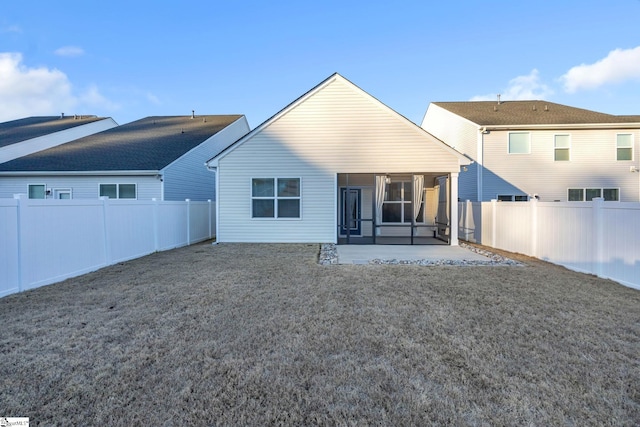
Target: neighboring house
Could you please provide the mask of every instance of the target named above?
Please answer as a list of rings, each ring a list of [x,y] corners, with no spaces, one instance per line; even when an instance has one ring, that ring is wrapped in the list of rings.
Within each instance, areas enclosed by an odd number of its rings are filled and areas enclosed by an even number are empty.
[[[70,141],[115,127],[117,123],[112,119],[93,116],[62,116],[32,117],[0,123],[0,163],[53,147]]]
[[[217,172],[217,241],[223,242],[443,243],[433,238],[435,232],[453,245],[457,245],[457,227],[449,228],[448,218],[457,218],[457,204],[448,202],[457,199],[457,177],[461,166],[470,164],[468,159],[339,75],[334,74],[210,160],[207,167]]]
[[[205,162],[250,130],[244,115],[213,115],[193,116],[169,116],[149,117],[82,138],[0,164],[0,197],[5,198],[18,194],[28,194],[29,198],[82,199],[96,199],[101,196],[118,199],[201,200],[215,199],[215,175],[204,166]]]
[[[639,149],[640,139],[640,116],[615,116],[540,100],[531,101],[477,102],[438,102],[430,104],[422,124],[423,128],[452,147],[470,157],[475,162],[459,177],[461,200],[487,201],[492,199],[522,201],[535,197],[543,201],[588,201],[597,196],[614,201],[640,201]]]

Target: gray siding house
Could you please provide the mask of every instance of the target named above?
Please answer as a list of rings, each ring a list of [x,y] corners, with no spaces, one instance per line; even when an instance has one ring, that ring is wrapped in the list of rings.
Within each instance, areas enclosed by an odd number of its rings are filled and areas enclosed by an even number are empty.
[[[437,102],[430,104],[422,123],[423,128],[450,146],[463,153],[474,161],[459,177],[461,200],[484,201],[495,199],[503,201],[524,201],[534,197],[542,201],[588,201],[597,196],[612,201],[640,201],[640,162],[638,157],[640,146],[640,116],[616,116],[539,100],[526,101]]]
[[[62,116],[51,116],[31,117],[0,123],[0,163],[4,162],[65,143],[70,141],[115,127],[117,124],[113,119],[93,116]]]
[[[244,115],[192,115],[188,116],[165,116],[149,117],[62,144],[0,164],[0,197],[9,198],[17,194],[27,194],[30,198],[53,199],[93,199],[103,196],[116,199],[200,200],[215,200],[215,174],[207,170],[204,163],[250,130]]]
[[[461,166],[470,164],[468,159],[338,74],[334,74],[306,93],[209,161],[208,167],[217,172],[217,238],[219,242],[315,242],[338,243],[441,243],[457,244],[457,226],[451,227],[449,218],[457,218],[457,195],[457,179]]]

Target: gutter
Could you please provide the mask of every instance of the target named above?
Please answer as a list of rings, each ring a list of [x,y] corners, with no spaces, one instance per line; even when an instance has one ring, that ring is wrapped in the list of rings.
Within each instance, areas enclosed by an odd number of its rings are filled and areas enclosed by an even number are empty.
[[[147,170],[117,171],[106,171],[0,171],[0,176],[32,176],[36,175],[41,176],[43,175],[48,176],[124,176],[158,176],[162,174],[157,170],[153,171]]]
[[[503,130],[575,130],[614,129],[640,129],[640,123],[605,123],[601,124],[540,124],[518,125],[479,125],[478,130],[483,133],[486,133],[492,130],[502,131]]]

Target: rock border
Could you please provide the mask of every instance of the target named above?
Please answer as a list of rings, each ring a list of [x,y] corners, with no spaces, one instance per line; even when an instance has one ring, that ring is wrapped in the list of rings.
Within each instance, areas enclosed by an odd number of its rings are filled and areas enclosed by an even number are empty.
[[[375,259],[369,260],[368,264],[373,265],[411,265],[432,266],[443,265],[466,266],[522,266],[523,264],[519,262],[483,249],[461,242],[460,241],[459,246],[486,257],[490,259],[481,261],[473,260],[449,260],[445,259],[435,260],[422,259],[412,260],[384,259]],[[335,244],[321,244],[318,263],[321,265],[338,265],[338,256],[337,249]]]

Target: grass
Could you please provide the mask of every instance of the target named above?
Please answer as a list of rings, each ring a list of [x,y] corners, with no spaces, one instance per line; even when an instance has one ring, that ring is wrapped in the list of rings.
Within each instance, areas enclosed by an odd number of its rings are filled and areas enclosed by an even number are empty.
[[[431,267],[374,265],[318,266],[318,245],[199,244],[130,261],[70,280],[0,299],[2,326],[0,344],[0,416],[30,416],[31,425],[453,425],[616,425],[640,425],[640,291],[525,257],[512,256],[526,264],[522,267]]]

